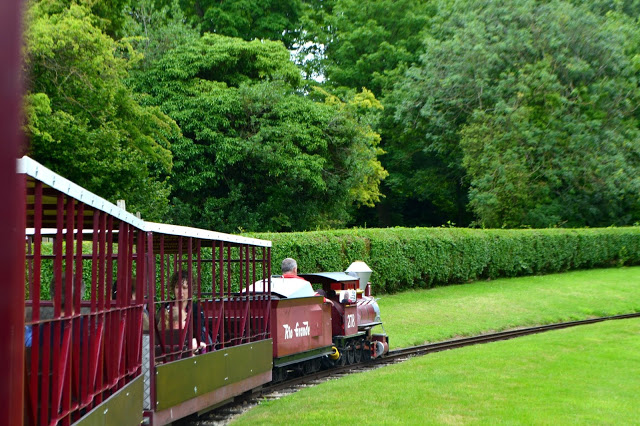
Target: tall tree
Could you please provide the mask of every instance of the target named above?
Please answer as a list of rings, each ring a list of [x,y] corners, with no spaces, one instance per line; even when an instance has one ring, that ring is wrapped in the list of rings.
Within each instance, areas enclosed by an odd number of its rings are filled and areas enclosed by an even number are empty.
[[[69,6],[53,1],[31,2],[27,11],[26,52],[25,66],[28,77],[28,91],[25,99],[26,131],[29,141],[28,154],[55,171],[110,200],[125,199],[131,210],[141,212],[146,218],[159,219],[167,209],[170,187],[167,180],[172,164],[170,142],[180,136],[178,125],[156,107],[141,107],[123,81],[127,76],[128,59],[136,55],[126,44],[117,44],[92,23],[96,20],[88,8],[75,4]]]
[[[203,32],[210,32],[223,35],[241,38],[248,41],[256,39],[281,40],[287,47],[291,47],[296,39],[302,7],[302,0],[179,0],[180,7],[189,21]],[[175,0],[158,0],[159,5],[167,5]]]
[[[137,70],[149,68],[153,62],[159,59],[168,51],[178,46],[191,43],[199,39],[199,32],[188,23],[186,16],[180,7],[177,0],[172,0],[165,5],[160,5],[157,0],[131,0],[129,5],[125,9],[126,18],[123,31],[126,38],[142,56],[142,60],[136,62],[134,67],[130,73],[135,80]]]
[[[343,225],[349,218],[353,207],[359,204],[371,204],[379,198],[379,182],[387,175],[378,162],[378,137],[367,124],[358,120],[358,108],[379,107],[371,93],[363,92],[346,105],[326,95],[326,102],[317,102],[295,91],[300,82],[300,72],[289,59],[289,53],[281,43],[266,41],[247,41],[205,33],[197,42],[175,48],[169,52],[138,80],[139,90],[151,94],[147,101],[158,105],[179,123],[185,137],[173,145],[175,167],[172,217],[179,223],[230,232],[241,230],[300,230]]]
[[[359,90],[364,87],[372,91],[377,97],[381,97],[385,90],[392,88],[395,79],[400,76],[407,66],[417,60],[422,49],[422,38],[421,33],[428,25],[430,16],[434,12],[426,0],[383,0],[371,1],[349,0],[307,0],[305,7],[305,13],[302,24],[300,59],[309,76],[322,75],[332,87],[344,87]]]
[[[380,99],[385,109],[379,111],[375,127],[382,137],[381,145],[388,154],[380,158],[385,168],[393,167],[397,144],[393,143],[404,131],[404,127],[394,121],[395,104],[390,97],[395,83],[400,80],[409,66],[417,61],[423,51],[423,33],[429,30],[432,17],[437,11],[432,1],[420,0],[381,1],[329,0],[307,0],[305,10],[297,59],[310,80],[321,80],[336,93],[346,96],[364,87],[371,90]],[[424,177],[423,170],[434,170],[421,164],[405,164],[400,167],[400,173],[410,173],[408,167],[416,166],[412,170],[418,183],[429,177],[432,182],[432,193],[439,201],[436,206],[429,202],[430,197],[422,193],[417,198],[412,185],[399,185],[393,173],[383,183],[381,189],[385,196],[376,207],[359,209],[356,223],[369,226],[418,225],[442,224],[449,219],[459,222],[468,222],[468,218],[457,218],[460,203],[464,213],[466,201],[456,202],[455,192],[461,189],[443,173]],[[434,162],[430,158],[422,162]]]
[[[614,13],[598,17],[584,7],[559,1],[541,2],[520,0],[502,4],[484,1],[447,3],[448,14],[444,14],[425,41],[426,51],[419,64],[411,69],[395,94],[397,122],[405,128],[405,137],[396,140],[393,151],[395,182],[418,193],[429,193],[432,180],[417,181],[415,173],[401,173],[404,166],[418,167],[422,161],[437,161],[436,167],[423,168],[423,174],[443,175],[449,173],[456,181],[469,186],[470,206],[478,217],[478,223],[487,226],[598,226],[633,223],[638,220],[640,205],[637,195],[640,185],[640,150],[638,126],[638,42],[640,34],[630,18]]]

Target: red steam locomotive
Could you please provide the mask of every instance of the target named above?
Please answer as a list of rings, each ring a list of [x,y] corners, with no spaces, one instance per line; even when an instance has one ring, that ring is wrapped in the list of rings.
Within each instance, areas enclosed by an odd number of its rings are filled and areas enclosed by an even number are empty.
[[[323,366],[344,365],[357,363],[378,357],[388,352],[388,337],[384,334],[373,334],[373,328],[378,325],[382,325],[379,308],[375,300],[371,295],[368,280],[372,272],[364,262],[354,262],[345,272],[330,272],[299,275],[304,281],[294,287],[279,277],[272,277],[271,283],[272,307],[272,318],[271,325],[273,344],[274,381],[284,380],[290,372],[295,371],[307,374],[317,371]],[[312,284],[319,289],[314,290]]]

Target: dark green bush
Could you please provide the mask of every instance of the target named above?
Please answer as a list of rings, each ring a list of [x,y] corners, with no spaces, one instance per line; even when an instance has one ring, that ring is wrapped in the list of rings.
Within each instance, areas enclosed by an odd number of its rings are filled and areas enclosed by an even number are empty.
[[[286,257],[297,258],[300,272],[342,271],[354,260],[364,260],[374,272],[371,279],[375,292],[392,292],[486,279],[558,272],[569,270],[640,264],[640,227],[576,229],[496,230],[484,230],[449,228],[423,228],[363,229],[293,233],[271,233],[251,234],[251,236],[273,241],[272,266],[274,273],[279,273],[279,262]]]

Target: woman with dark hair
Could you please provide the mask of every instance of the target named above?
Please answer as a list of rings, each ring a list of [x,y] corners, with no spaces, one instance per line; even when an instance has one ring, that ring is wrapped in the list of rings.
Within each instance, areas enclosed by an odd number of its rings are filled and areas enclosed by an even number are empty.
[[[190,349],[196,352],[205,350],[208,344],[212,343],[211,339],[206,330],[204,314],[196,302],[190,303],[189,294],[189,278],[187,272],[183,270],[180,273],[176,272],[171,276],[169,283],[169,291],[173,301],[168,305],[167,312],[165,316],[165,322],[167,329],[177,330],[181,330],[188,327],[190,317],[193,325],[192,331],[191,345]],[[195,312],[199,313],[196,315],[192,314]]]

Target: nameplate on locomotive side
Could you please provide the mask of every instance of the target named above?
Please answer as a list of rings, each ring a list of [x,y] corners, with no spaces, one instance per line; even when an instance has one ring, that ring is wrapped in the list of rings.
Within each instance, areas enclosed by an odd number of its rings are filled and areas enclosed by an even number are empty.
[[[303,337],[310,336],[311,332],[310,326],[308,321],[303,321],[302,326],[297,322],[293,328],[288,324],[283,324],[284,332],[284,339],[287,340],[291,339],[295,336],[296,337]]]

